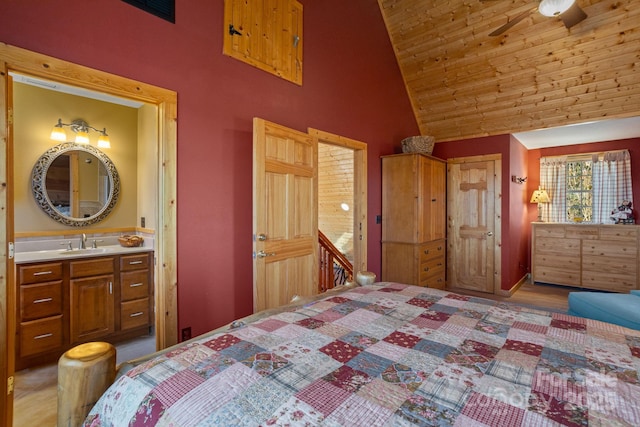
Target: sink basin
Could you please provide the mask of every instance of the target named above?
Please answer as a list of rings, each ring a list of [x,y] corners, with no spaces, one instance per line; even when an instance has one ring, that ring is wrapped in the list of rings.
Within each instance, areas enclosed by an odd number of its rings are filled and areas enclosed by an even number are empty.
[[[79,249],[64,250],[59,252],[60,254],[65,255],[73,255],[90,254],[103,253],[107,252],[107,248],[89,248],[81,249],[77,248]]]

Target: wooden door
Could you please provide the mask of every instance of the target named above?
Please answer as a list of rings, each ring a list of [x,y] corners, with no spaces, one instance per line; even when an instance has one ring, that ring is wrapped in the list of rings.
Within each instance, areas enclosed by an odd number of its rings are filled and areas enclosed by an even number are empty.
[[[258,311],[286,304],[295,296],[308,296],[317,292],[318,276],[317,190],[317,144],[311,136],[255,117],[253,141],[253,218],[254,310]]]
[[[500,286],[500,221],[499,193],[501,160],[492,156],[481,156],[470,158],[450,159],[448,167],[448,255],[447,270],[449,287],[466,289],[483,292],[494,293],[494,286]]]

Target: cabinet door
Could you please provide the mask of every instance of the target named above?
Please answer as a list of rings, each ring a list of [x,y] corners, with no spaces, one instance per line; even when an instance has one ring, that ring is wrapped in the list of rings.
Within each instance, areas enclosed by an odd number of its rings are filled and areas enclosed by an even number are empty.
[[[446,166],[444,162],[421,156],[419,169],[420,183],[419,193],[420,205],[419,212],[420,222],[418,242],[423,242],[441,239],[445,239],[446,209]]]
[[[398,155],[382,158],[382,240],[386,242],[404,242],[409,243],[420,242],[419,231],[422,225],[418,219],[417,214],[420,202],[417,181],[419,171],[418,162],[419,155]]]
[[[114,313],[114,296],[113,292],[114,280],[114,275],[104,275],[70,280],[71,304],[70,310],[71,320],[71,340],[72,344],[94,340],[113,333],[115,328]]]

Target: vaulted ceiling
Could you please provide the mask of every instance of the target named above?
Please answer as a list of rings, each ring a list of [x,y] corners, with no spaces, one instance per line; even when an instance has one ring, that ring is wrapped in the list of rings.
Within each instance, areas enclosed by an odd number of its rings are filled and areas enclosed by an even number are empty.
[[[489,33],[506,23],[512,17],[537,7],[538,0],[378,0],[412,104],[422,134],[435,135],[437,142],[525,131],[612,118],[640,116],[640,8],[637,0],[575,0],[589,17],[568,30],[559,19],[542,16],[536,10],[501,36],[491,37]]]

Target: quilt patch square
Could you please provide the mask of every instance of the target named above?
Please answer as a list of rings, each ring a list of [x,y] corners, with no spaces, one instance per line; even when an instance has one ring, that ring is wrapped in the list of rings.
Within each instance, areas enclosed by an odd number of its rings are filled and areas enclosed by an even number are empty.
[[[210,356],[208,359],[204,359],[193,366],[190,369],[202,378],[207,379],[218,374],[220,372],[237,362],[233,359],[224,356],[219,354]]]
[[[388,342],[395,345],[407,348],[413,348],[421,339],[415,336],[407,334],[399,331],[395,331],[388,336],[384,338],[384,341]]]
[[[416,350],[421,352],[430,354],[437,357],[441,359],[445,359],[449,354],[455,350],[455,347],[454,347],[427,339],[422,339],[413,347],[415,351]]]
[[[361,352],[361,349],[339,340],[336,340],[319,349],[322,352],[330,356],[336,360],[342,363],[346,363]]]
[[[262,376],[267,376],[287,365],[289,363],[287,359],[283,358],[272,352],[264,351],[266,352],[259,352],[244,360],[241,362],[246,366],[247,366]]]
[[[387,422],[393,415],[393,411],[372,402],[357,395],[352,395],[347,399],[328,416],[326,422],[327,425],[345,426],[356,426],[379,427],[385,426]]]
[[[543,350],[543,346],[529,342],[520,341],[511,339],[507,339],[503,348],[507,350],[517,351],[531,356],[540,356]]]
[[[356,331],[353,331],[341,336],[341,340],[349,344],[361,349],[365,349],[373,345],[379,341],[378,339],[369,336],[365,334],[360,333]]]
[[[322,377],[322,379],[348,392],[353,393],[359,390],[364,385],[371,381],[371,377],[365,372],[354,369],[346,364],[336,370]]]
[[[232,358],[238,361],[242,361],[251,357],[258,353],[266,351],[265,349],[254,344],[250,342],[244,341],[240,341],[220,351],[220,354],[226,357]]]
[[[531,386],[533,379],[533,368],[527,369],[521,366],[498,360],[493,360],[485,371],[485,376],[492,376],[509,382],[515,384],[526,386]]]
[[[325,417],[327,416],[343,403],[351,394],[351,393],[339,387],[320,379],[311,384],[298,392],[295,396],[319,412]]]
[[[348,361],[346,365],[354,369],[364,372],[371,377],[377,377],[393,362],[386,358],[364,351]]]
[[[254,325],[256,326],[254,327],[264,330],[268,332],[271,332],[276,330],[286,325],[288,325],[288,323],[278,319],[265,319],[265,320]]]
[[[372,381],[366,384],[358,390],[357,394],[363,398],[383,407],[394,411],[401,406],[404,401],[412,394],[408,388],[404,388],[385,381],[379,378],[374,378]]]
[[[422,396],[418,394],[413,394],[397,409],[396,414],[414,425],[425,426],[453,426],[457,415],[456,410],[440,404],[427,397]]]
[[[588,426],[588,411],[585,407],[576,405],[572,403],[560,400],[552,396],[547,395],[541,392],[532,391],[530,398],[528,409],[545,415],[546,417],[563,425],[573,427]]]
[[[461,413],[472,419],[487,425],[496,426],[520,426],[523,422],[525,411],[520,408],[512,406],[506,403],[478,393],[473,393]]]
[[[325,325],[326,322],[323,321],[318,319],[312,318],[308,318],[297,321],[296,324],[306,328],[309,329],[316,329],[321,327]]]
[[[416,391],[422,384],[428,376],[427,372],[416,371],[408,366],[398,363],[392,363],[380,376],[384,381],[407,389],[412,392]]]
[[[220,351],[240,342],[241,340],[233,335],[227,334],[223,334],[223,335],[216,337],[211,340],[205,342],[202,344],[208,347],[215,351]]]
[[[431,307],[434,303],[435,302],[431,301],[417,297],[415,297],[406,302],[409,304],[414,305],[418,307],[427,308]]]

